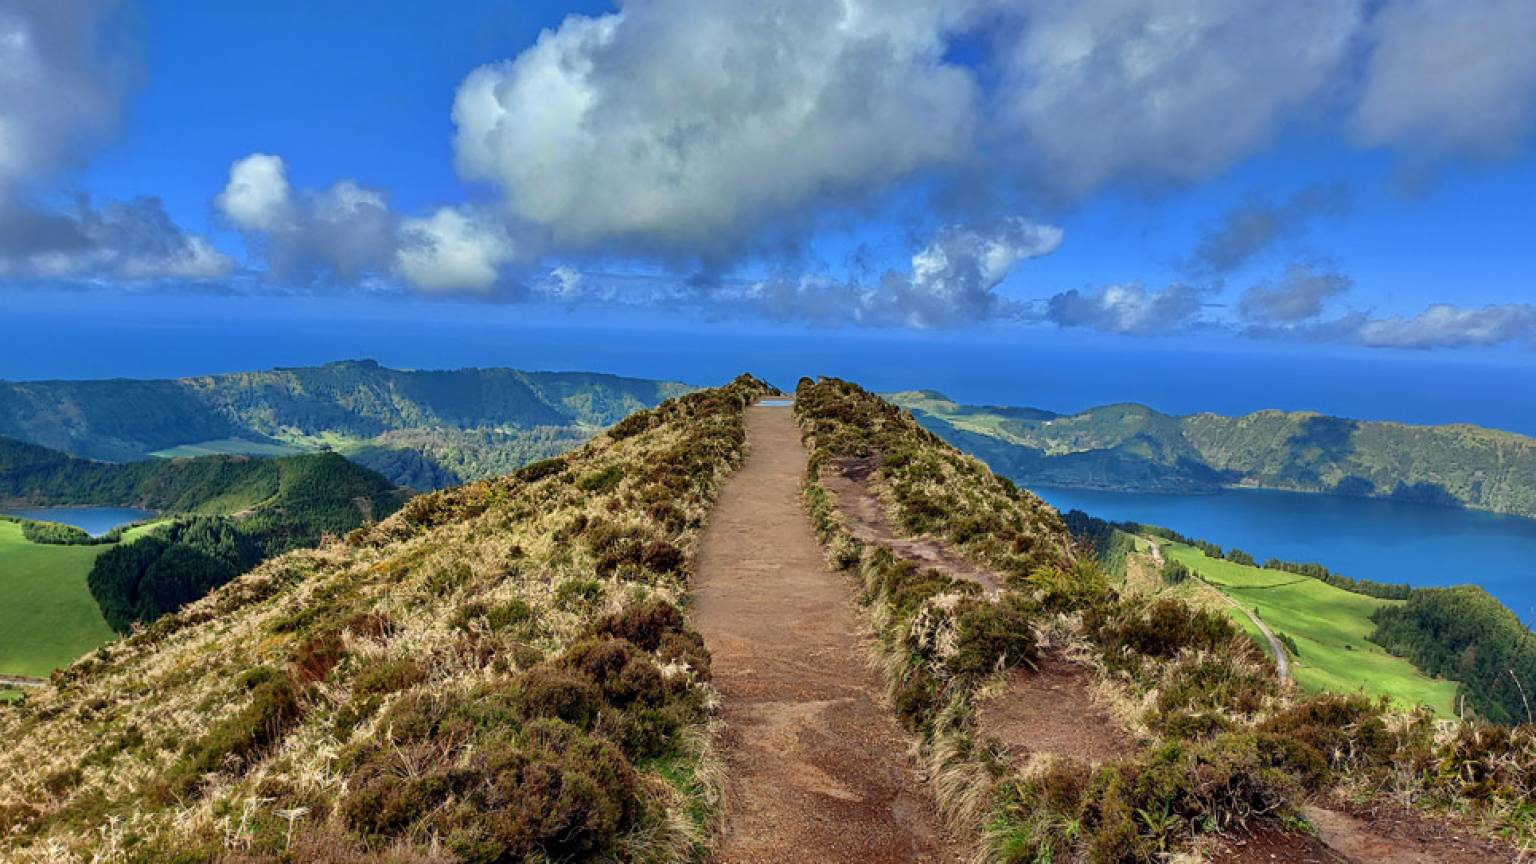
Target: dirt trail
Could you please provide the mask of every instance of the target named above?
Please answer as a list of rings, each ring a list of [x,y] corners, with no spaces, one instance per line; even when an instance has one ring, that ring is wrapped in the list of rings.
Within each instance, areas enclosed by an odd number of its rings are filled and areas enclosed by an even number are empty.
[[[989,593],[1000,591],[1001,583],[996,575],[975,565],[940,542],[929,538],[906,538],[898,536],[890,527],[883,503],[870,487],[869,478],[879,465],[878,457],[868,457],[861,459],[843,459],[822,476],[822,484],[833,494],[850,530],[859,541],[884,546],[898,556],[953,577],[978,583]]]
[[[1095,765],[1135,751],[1135,742],[1093,697],[1093,671],[1051,653],[1040,658],[1035,671],[1015,670],[1010,676],[1006,687],[999,695],[978,701],[976,713],[976,731],[984,738],[996,738],[1016,760],[1037,753],[1064,756]]]
[[[1032,670],[1015,670],[1000,691],[977,703],[976,731],[983,738],[996,739],[1015,758],[1024,759],[1033,754],[1053,754],[1095,764],[1132,752],[1136,743],[1093,695],[1094,672],[1052,653],[1042,657]],[[877,455],[864,458],[841,460],[822,476],[822,484],[832,493],[848,528],[860,541],[882,545],[899,557],[957,578],[977,583],[990,593],[1001,591],[1001,577],[972,563],[943,541],[932,537],[906,538],[897,536],[890,526],[883,504],[869,482],[879,463]]]
[[[747,411],[749,458],[723,489],[701,542],[692,616],[713,655],[713,682],[721,693],[724,730],[720,744],[726,767],[726,827],[717,859],[721,862],[861,861],[874,863],[958,861],[931,801],[911,769],[905,739],[881,698],[877,674],[868,667],[859,636],[861,629],[846,577],[829,570],[798,496],[807,458],[788,407],[754,407]]]

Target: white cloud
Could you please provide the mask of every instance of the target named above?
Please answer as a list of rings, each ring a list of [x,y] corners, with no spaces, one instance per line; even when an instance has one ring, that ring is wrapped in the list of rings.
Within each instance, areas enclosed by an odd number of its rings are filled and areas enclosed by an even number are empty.
[[[1413,318],[1394,317],[1364,321],[1357,331],[1357,341],[1367,346],[1423,349],[1436,348],[1488,347],[1519,341],[1536,343],[1536,306],[1525,304],[1490,305],[1477,308],[1460,307],[1447,304],[1436,304]]]
[[[1340,69],[1360,20],[1360,3],[1347,0],[1091,0],[1025,0],[1017,5],[1027,19],[1023,34],[1004,59],[1005,81],[999,96],[1004,127],[1018,130],[1025,148],[1039,157],[1038,182],[1071,193],[1086,193],[1108,181],[1123,178],[1184,182],[1202,179],[1229,166],[1267,144],[1287,119],[1324,94]]]
[[[1508,155],[1529,135],[1536,109],[1536,6],[1531,0],[1393,0],[1382,8],[1370,25],[1373,46],[1366,69],[1364,88],[1353,123],[1359,139],[1367,145],[1398,145],[1414,150],[1494,156]]]
[[[501,267],[515,259],[515,247],[504,226],[494,216],[453,208],[441,208],[429,217],[405,220],[401,227],[401,244],[395,256],[395,265],[398,271],[419,288],[434,292],[459,291],[488,291],[496,285]]]
[[[280,280],[301,283],[333,281],[351,283],[389,270],[397,246],[397,217],[390,211],[384,193],[344,179],[323,190],[295,190],[289,184],[283,159],[274,155],[256,153],[232,163],[227,184],[214,201],[217,210],[245,235],[253,250],[264,255],[272,274]]]
[[[265,232],[281,229],[288,220],[290,207],[290,188],[286,178],[286,166],[280,157],[267,154],[256,153],[232,163],[226,188],[215,199],[216,208],[236,227],[244,231]]]
[[[1205,291],[1191,286],[1176,284],[1160,290],[1149,290],[1143,284],[1112,285],[1093,291],[1070,290],[1056,295],[1049,300],[1045,313],[1046,319],[1062,327],[1080,327],[1125,334],[1154,334],[1168,332],[1188,324],[1202,308]]]
[[[723,259],[741,251],[768,233],[790,233],[819,205],[857,201],[924,170],[969,155],[978,91],[970,71],[945,62],[946,34],[964,12],[965,3],[792,0],[652,0],[625,4],[621,12],[594,18],[572,16],[513,60],[476,69],[461,85],[453,109],[458,166],[465,177],[499,184],[511,215],[546,228],[554,244],[571,248],[611,243],[644,253]]]

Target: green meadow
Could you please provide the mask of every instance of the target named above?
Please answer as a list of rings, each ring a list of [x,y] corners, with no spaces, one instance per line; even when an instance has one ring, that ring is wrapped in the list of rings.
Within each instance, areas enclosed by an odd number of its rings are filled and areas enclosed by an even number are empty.
[[[226,438],[181,445],[156,451],[149,455],[164,458],[190,458],[217,455],[287,456],[305,452],[304,448],[277,442],[260,442],[237,438]]]
[[[1163,555],[1184,565],[1249,610],[1254,611],[1274,632],[1294,638],[1300,656],[1291,658],[1294,678],[1303,691],[1363,692],[1372,696],[1386,695],[1405,705],[1425,704],[1446,717],[1454,714],[1456,682],[1427,678],[1406,659],[1394,656],[1365,638],[1375,628],[1370,615],[1382,606],[1402,603],[1348,592],[1311,578],[1211,558],[1196,549],[1178,544],[1163,544]],[[1233,620],[1268,647],[1246,614],[1227,606]]]
[[[115,638],[87,587],[87,576],[96,557],[112,546],[108,544],[75,546],[39,544],[26,540],[18,523],[0,520],[0,625],[0,674],[45,678],[53,669],[65,667],[78,657]],[[151,525],[126,531],[124,543],[147,534]]]

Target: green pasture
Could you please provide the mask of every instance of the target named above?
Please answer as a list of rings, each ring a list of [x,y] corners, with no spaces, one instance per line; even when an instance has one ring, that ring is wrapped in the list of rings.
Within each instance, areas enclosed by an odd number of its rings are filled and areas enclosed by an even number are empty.
[[[96,557],[112,546],[107,544],[74,546],[37,544],[26,540],[18,523],[0,520],[0,674],[45,678],[53,669],[60,668],[115,637],[102,616],[87,586],[87,576]],[[151,530],[152,524],[127,531],[124,542],[131,542]]]
[[[1426,704],[1446,717],[1454,714],[1455,682],[1428,678],[1406,659],[1391,655],[1365,637],[1375,628],[1370,615],[1381,606],[1400,603],[1349,592],[1310,578],[1211,558],[1191,547],[1169,543],[1162,545],[1164,556],[1182,563],[1249,610],[1255,611],[1274,632],[1294,638],[1301,656],[1292,658],[1293,676],[1304,691],[1364,692],[1372,696],[1387,695],[1404,705]],[[1227,607],[1235,622],[1266,646],[1257,629],[1243,612]]]

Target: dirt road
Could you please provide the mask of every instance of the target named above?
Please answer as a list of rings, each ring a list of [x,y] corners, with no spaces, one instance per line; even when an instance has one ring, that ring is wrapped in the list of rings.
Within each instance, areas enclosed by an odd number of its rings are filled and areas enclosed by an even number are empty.
[[[807,459],[788,407],[753,407],[746,412],[750,457],[723,489],[701,542],[692,616],[713,654],[713,679],[722,696],[724,731],[720,745],[726,766],[726,825],[717,860],[724,862],[860,861],[876,864],[957,860],[928,796],[912,772],[905,739],[881,698],[877,674],[868,667],[850,583],[827,566],[797,494]]]

